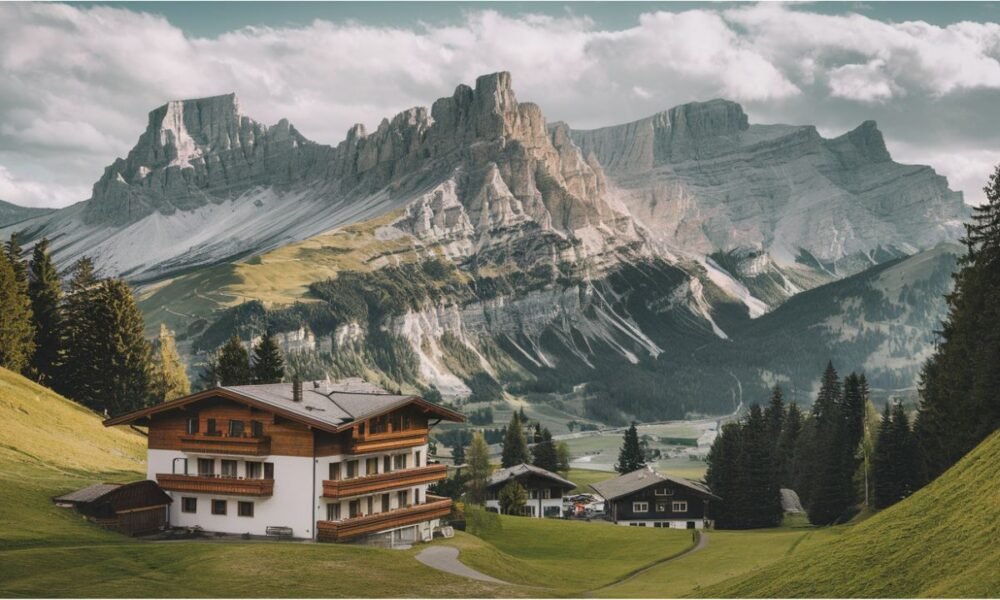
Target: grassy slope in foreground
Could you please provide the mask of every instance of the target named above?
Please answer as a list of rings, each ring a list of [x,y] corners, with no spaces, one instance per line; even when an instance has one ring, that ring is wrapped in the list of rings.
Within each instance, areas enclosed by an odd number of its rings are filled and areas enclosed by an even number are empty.
[[[750,576],[702,590],[703,596],[777,597],[1000,597],[1000,432],[996,432],[951,469],[928,486],[904,501],[858,524],[846,528],[841,536],[819,547],[811,547]]]
[[[137,541],[101,529],[82,520],[74,511],[53,506],[50,497],[97,482],[134,480],[142,477],[145,438],[125,428],[105,429],[97,415],[9,371],[0,368],[0,597],[440,597],[508,597],[527,593],[524,589],[480,583],[432,571],[411,557],[420,547],[405,552],[326,544],[179,542],[156,543]],[[467,536],[470,547],[486,546],[478,539]]]

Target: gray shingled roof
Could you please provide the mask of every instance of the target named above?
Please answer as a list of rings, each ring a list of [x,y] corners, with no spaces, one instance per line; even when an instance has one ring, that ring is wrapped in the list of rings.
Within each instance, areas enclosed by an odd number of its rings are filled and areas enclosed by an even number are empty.
[[[52,499],[56,502],[83,503],[88,503],[98,499],[106,494],[119,488],[123,484],[107,483],[99,483],[87,487]]]
[[[686,487],[700,494],[705,495],[718,499],[707,486],[702,483],[659,473],[647,466],[647,467],[628,473],[616,478],[590,485],[596,492],[607,500],[612,500],[638,491],[659,483],[669,482]]]
[[[348,422],[364,418],[368,415],[383,412],[397,405],[406,404],[413,396],[390,394],[377,386],[357,379],[334,382],[303,382],[302,402],[293,401],[293,383],[285,383],[236,386],[228,386],[222,388],[272,406],[336,426]]]
[[[487,482],[487,486],[490,487],[503,483],[509,480],[525,474],[533,474],[550,479],[570,488],[575,488],[576,484],[556,474],[542,468],[532,465],[523,463],[515,466],[502,469],[493,473]]]

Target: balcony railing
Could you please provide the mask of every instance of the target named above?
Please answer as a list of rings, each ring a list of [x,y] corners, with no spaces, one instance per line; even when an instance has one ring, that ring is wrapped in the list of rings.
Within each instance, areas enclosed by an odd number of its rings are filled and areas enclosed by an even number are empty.
[[[340,480],[323,480],[323,496],[327,498],[342,498],[361,495],[403,487],[433,483],[447,478],[447,465],[439,464],[427,465],[427,466]]]
[[[172,474],[156,474],[157,481],[161,488],[168,491],[196,493],[206,493],[245,496],[273,496],[274,479],[240,479],[231,477],[204,476]]]
[[[230,454],[256,456],[264,456],[270,454],[270,437],[230,437],[217,435],[194,434],[181,436],[181,450],[187,452],[217,454]]]
[[[332,542],[348,540],[355,537],[419,523],[448,516],[451,512],[452,504],[451,499],[428,495],[426,503],[369,515],[345,519],[338,521],[317,521],[317,540],[322,541],[328,541]]]
[[[364,435],[358,435],[356,429],[351,441],[351,453],[360,453],[374,452],[419,446],[427,443],[429,429],[424,428],[376,433],[368,433]]]

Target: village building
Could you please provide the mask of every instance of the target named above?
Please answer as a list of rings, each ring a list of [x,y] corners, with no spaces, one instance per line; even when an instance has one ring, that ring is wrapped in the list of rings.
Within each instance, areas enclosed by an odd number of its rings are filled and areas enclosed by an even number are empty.
[[[415,396],[394,395],[359,380],[335,383],[292,383],[218,387],[106,420],[105,426],[128,424],[148,427],[147,475],[174,499],[168,513],[169,526],[199,527],[205,531],[256,535],[281,534],[322,541],[362,540],[392,544],[429,540],[440,521],[451,513],[452,500],[427,494],[428,485],[446,478],[447,466],[428,462],[428,430],[440,420],[463,422],[463,415]]]
[[[711,501],[721,501],[707,486],[701,483],[658,473],[648,466],[613,479],[590,485],[594,491],[605,499],[605,515],[617,525],[631,526],[697,529],[713,527],[710,510]]]
[[[508,468],[501,469],[493,473],[487,482],[485,507],[489,510],[502,513],[500,502],[500,492],[510,481],[516,481],[526,490],[528,498],[521,510],[523,516],[538,517],[562,517],[564,495],[576,487],[574,483],[554,473],[536,466],[522,463]]]
[[[154,532],[164,527],[168,521],[168,511],[173,499],[152,481],[145,480],[126,484],[114,483],[104,483],[96,484],[52,499],[58,506],[74,508],[87,519],[103,527],[131,536]]]

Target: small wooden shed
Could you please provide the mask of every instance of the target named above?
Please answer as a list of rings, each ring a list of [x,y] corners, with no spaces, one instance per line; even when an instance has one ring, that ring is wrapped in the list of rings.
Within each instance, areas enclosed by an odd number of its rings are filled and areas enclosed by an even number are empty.
[[[155,481],[147,480],[127,484],[109,483],[96,484],[52,499],[57,505],[74,508],[89,520],[103,527],[131,536],[157,531],[168,524],[167,510],[172,500]]]

